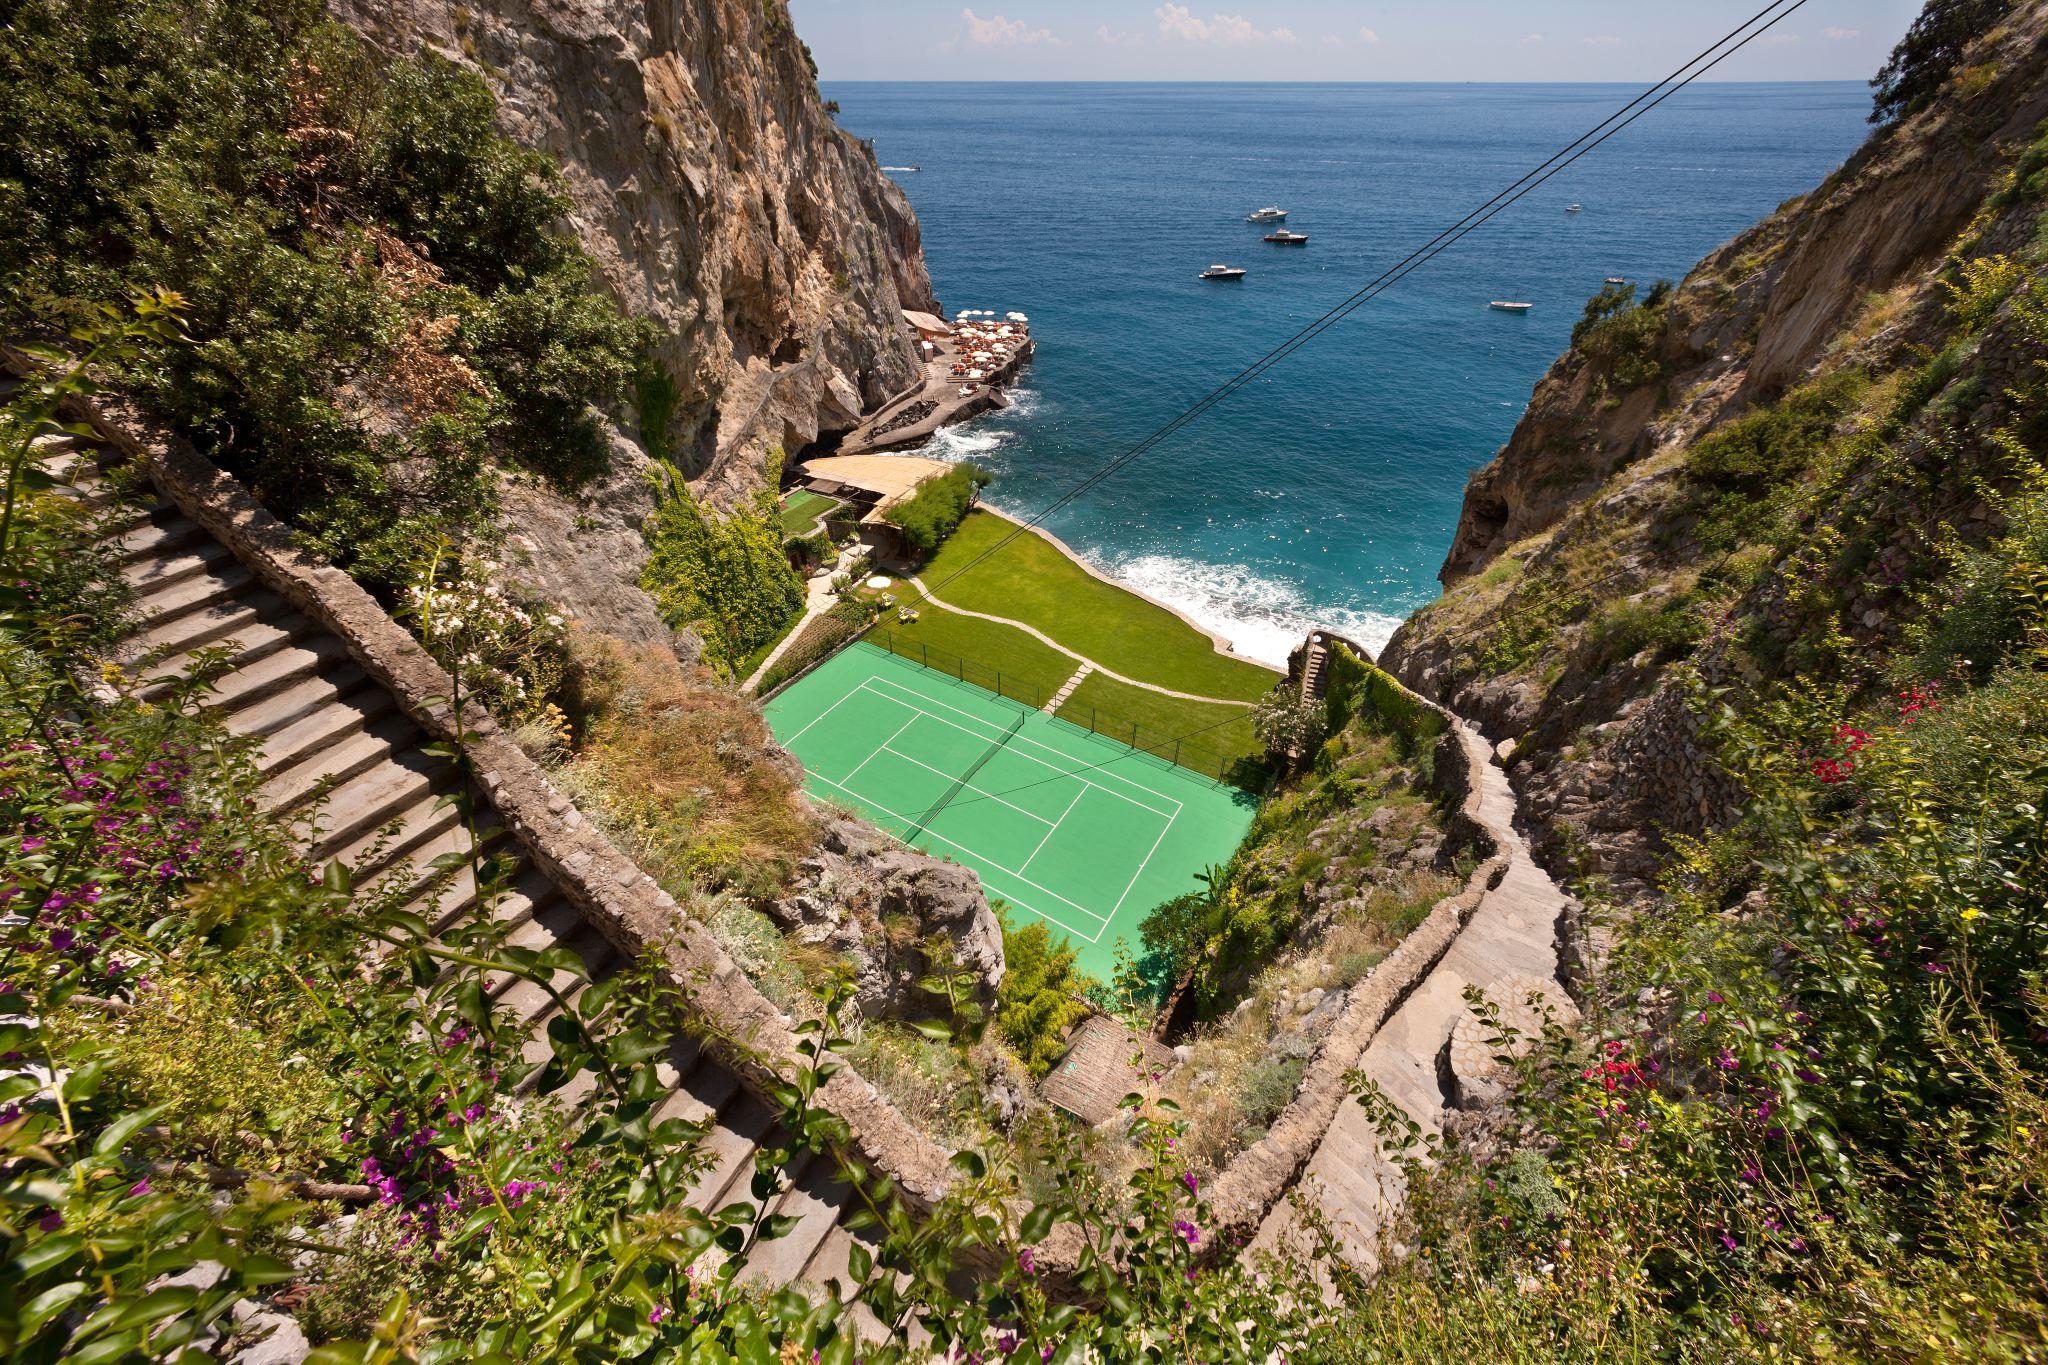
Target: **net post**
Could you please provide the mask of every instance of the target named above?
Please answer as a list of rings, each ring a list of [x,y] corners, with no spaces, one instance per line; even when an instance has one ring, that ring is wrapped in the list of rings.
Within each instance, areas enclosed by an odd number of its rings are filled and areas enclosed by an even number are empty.
[[[928,645],[924,642],[920,641],[920,646],[921,666],[929,669],[928,649]]]

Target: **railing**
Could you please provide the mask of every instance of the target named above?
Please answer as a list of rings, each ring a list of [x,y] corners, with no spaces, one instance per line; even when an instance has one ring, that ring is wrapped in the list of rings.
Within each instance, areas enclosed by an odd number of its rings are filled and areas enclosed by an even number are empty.
[[[1217,782],[1256,791],[1263,788],[1268,768],[1262,756],[1255,753],[1232,753],[1206,747],[1132,719],[1070,700],[1051,716],[1056,722],[1118,743],[1153,761],[1191,771]],[[862,639],[932,671],[1036,709],[1045,707],[1057,689],[1019,676],[884,629],[872,629]]]

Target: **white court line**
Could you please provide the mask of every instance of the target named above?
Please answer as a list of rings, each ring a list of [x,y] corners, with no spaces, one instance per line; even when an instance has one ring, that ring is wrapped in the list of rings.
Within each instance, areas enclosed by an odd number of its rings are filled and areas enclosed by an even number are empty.
[[[1184,803],[1139,783],[1094,769],[1088,770],[1124,783],[1173,806],[1173,811],[1159,810],[1127,794],[1094,782],[1080,772],[1021,751],[1017,746],[1021,743],[1040,748],[1070,763],[1079,761],[1055,748],[1018,734],[1005,747],[1022,758],[1102,791],[1106,794],[1137,806],[1163,818],[1174,819],[1183,808]],[[890,679],[869,678],[860,685],[866,689],[877,683],[886,683],[943,709],[952,711],[989,728],[996,728],[992,723],[975,716],[970,712],[949,705]],[[991,736],[981,735],[965,726],[941,716],[927,712],[932,719],[952,726],[988,743]],[[876,694],[901,705],[912,705],[879,689]]]
[[[1078,929],[1024,901],[1021,897],[1011,897],[1026,909],[1092,944],[1098,942],[1110,921],[1028,878],[997,863],[982,852],[963,846],[926,828],[926,834],[991,867],[996,871],[1019,881],[1050,896],[1086,916],[1103,920],[1102,928],[1092,935],[1082,935]],[[876,800],[814,772],[810,775],[845,793],[859,803],[871,807],[905,823],[907,829],[915,826],[915,821]]]
[[[1148,852],[1110,912],[1110,919],[1115,916],[1141,876],[1174,822],[1169,821],[1166,827],[1162,829],[1153,846]]]
[[[1076,792],[1069,805],[1047,831],[1033,851],[1027,858],[1020,869],[1028,867],[1066,818],[1088,789],[1084,786]]]
[[[863,684],[850,689],[831,705],[792,735],[785,741],[781,741],[782,747],[787,748],[811,728],[823,720],[841,705],[866,687],[864,681]]]
[[[873,758],[888,748],[891,741],[913,725],[920,716],[914,715],[893,734],[844,776],[844,781],[849,783]]]
[[[995,793],[987,792],[971,784],[963,784],[963,789],[995,801],[1039,823],[1046,823],[1056,826],[1056,822],[1048,822],[1040,815],[1004,800]],[[949,773],[893,748],[885,741],[882,750],[952,781],[958,781],[957,775]]]

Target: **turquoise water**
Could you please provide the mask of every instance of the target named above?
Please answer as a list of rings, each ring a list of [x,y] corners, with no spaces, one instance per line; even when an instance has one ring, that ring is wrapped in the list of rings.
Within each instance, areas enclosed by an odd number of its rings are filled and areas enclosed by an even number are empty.
[[[919,212],[935,286],[946,307],[1026,311],[1040,346],[1012,411],[937,438],[934,453],[975,459],[996,472],[992,501],[1026,516],[1619,107],[1637,92],[1626,86],[825,84],[846,128],[874,140],[881,163],[922,169],[895,173]],[[1432,597],[1467,475],[1496,451],[1604,276],[1679,277],[1703,254],[1823,177],[1861,141],[1869,97],[1857,83],[1698,86],[1677,96],[1186,430],[1046,521],[1065,542],[1127,583],[1172,602],[1258,658],[1281,660],[1311,619],[1381,643],[1401,616]],[[1243,215],[1268,203],[1291,209],[1288,226],[1312,237],[1306,248],[1269,247]],[[1194,279],[1212,261],[1247,267],[1250,278],[1232,286]],[[1525,316],[1489,310],[1496,297],[1532,301]]]

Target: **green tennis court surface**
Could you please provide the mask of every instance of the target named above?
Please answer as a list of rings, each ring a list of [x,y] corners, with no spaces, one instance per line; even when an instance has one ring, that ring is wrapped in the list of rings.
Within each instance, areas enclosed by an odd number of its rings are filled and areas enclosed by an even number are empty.
[[[892,834],[977,871],[989,893],[1008,903],[1015,924],[1036,916],[1069,937],[1085,970],[1107,980],[1120,936],[1137,953],[1140,921],[1155,905],[1196,887],[1198,873],[1229,858],[1255,812],[1256,798],[864,643],[855,643],[768,703],[766,716],[778,741],[804,761],[807,789],[820,800],[856,810]]]

